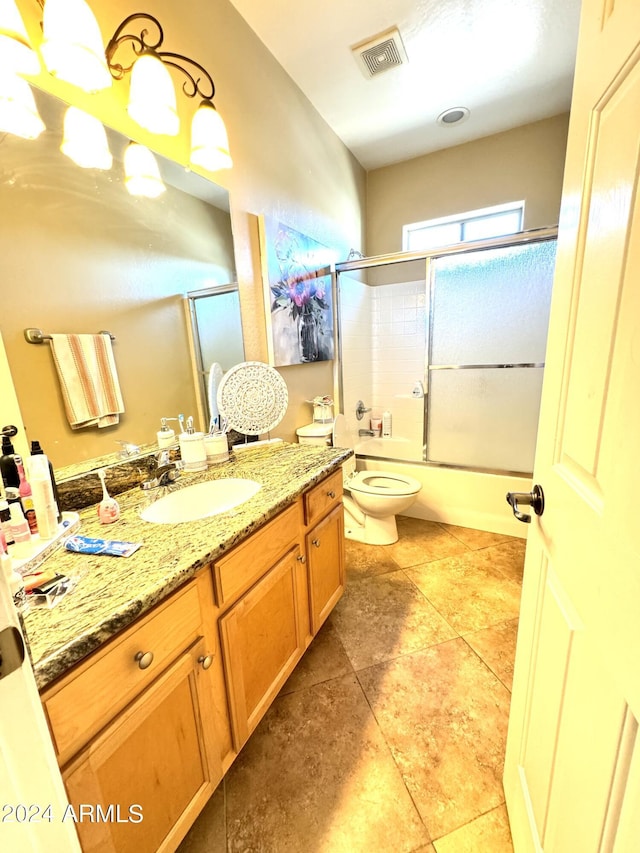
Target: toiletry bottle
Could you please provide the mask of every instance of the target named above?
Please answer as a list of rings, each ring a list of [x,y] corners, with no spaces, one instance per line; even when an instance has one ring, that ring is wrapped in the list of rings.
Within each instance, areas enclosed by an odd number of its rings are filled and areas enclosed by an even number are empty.
[[[57,516],[58,512],[49,471],[49,462],[46,456],[41,453],[30,458],[30,474],[32,493],[40,538],[44,540],[53,538],[57,531],[58,525]]]
[[[10,528],[10,510],[8,502],[5,500],[0,500],[0,532],[5,536],[5,543],[9,545],[13,543],[13,539]]]
[[[31,535],[28,523],[23,513],[19,499],[18,501],[10,503],[10,511],[11,515],[10,524],[10,528],[14,543],[12,546],[12,556],[18,559],[24,559],[30,556],[31,552]]]
[[[28,610],[28,604],[23,578],[13,567],[12,558],[7,552],[1,540],[0,541],[0,563],[2,571],[6,579],[15,606],[18,613],[22,613]]]
[[[176,438],[175,431],[168,426],[168,420],[178,420],[175,418],[161,418],[161,428],[157,433],[157,442],[160,449],[166,448],[176,443]]]
[[[26,478],[24,468],[21,457],[16,454],[15,459],[20,481],[19,488],[19,493],[23,511],[28,523],[31,534],[38,533],[37,523],[31,487]]]
[[[3,482],[7,486],[19,487],[19,478],[14,456],[14,449],[9,436],[3,434],[2,441],[2,455],[0,458],[0,470]]]
[[[392,414],[388,411],[384,411],[382,419],[382,438],[390,438],[392,435]]]
[[[48,461],[49,476],[52,488],[56,510],[56,519],[59,524],[62,519],[62,514],[60,508],[60,503],[58,490],[51,461],[46,457]],[[40,445],[39,441],[31,441],[31,457],[38,455],[45,455]]]

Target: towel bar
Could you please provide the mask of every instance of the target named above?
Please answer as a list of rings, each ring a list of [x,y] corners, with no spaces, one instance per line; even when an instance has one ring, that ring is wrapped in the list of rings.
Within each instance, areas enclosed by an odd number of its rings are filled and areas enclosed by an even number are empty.
[[[52,340],[52,335],[44,334],[41,329],[35,328],[28,328],[24,330],[24,335],[27,342],[34,344],[41,344],[46,340]],[[111,340],[115,341],[115,336],[106,330],[101,330],[98,334],[108,334]]]

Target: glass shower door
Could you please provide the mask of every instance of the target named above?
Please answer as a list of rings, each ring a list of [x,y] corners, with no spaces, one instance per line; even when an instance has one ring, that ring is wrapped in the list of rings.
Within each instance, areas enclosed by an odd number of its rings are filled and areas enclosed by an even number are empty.
[[[530,473],[533,467],[556,247],[556,239],[432,258],[431,264],[431,300],[428,366],[427,461],[474,469]]]

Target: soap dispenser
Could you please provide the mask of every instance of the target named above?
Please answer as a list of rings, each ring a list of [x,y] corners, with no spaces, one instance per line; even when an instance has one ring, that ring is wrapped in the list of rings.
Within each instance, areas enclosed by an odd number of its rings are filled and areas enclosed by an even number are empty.
[[[162,418],[161,420],[161,427],[157,434],[157,442],[160,449],[168,448],[176,443],[176,438],[175,431],[167,425],[169,420],[177,420],[177,418]]]
[[[195,431],[193,424],[193,417],[187,418],[187,427],[185,432],[180,433],[178,439],[180,448],[181,458],[184,463],[184,471],[201,471],[207,469],[207,456],[203,433]]]

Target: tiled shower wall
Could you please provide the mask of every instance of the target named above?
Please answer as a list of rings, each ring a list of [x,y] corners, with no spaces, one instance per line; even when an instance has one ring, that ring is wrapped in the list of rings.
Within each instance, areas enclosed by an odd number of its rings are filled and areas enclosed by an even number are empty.
[[[411,458],[422,459],[424,400],[411,395],[416,383],[424,383],[427,317],[424,280],[380,285],[373,288],[342,275],[341,282],[341,305],[342,367],[345,414],[352,430],[369,426],[368,416],[382,416],[384,411],[392,412],[393,438],[402,439],[411,443]],[[374,410],[358,423],[354,414],[356,402],[360,399]],[[392,452],[386,451],[383,455],[393,456]],[[407,458],[405,447],[402,457]]]

